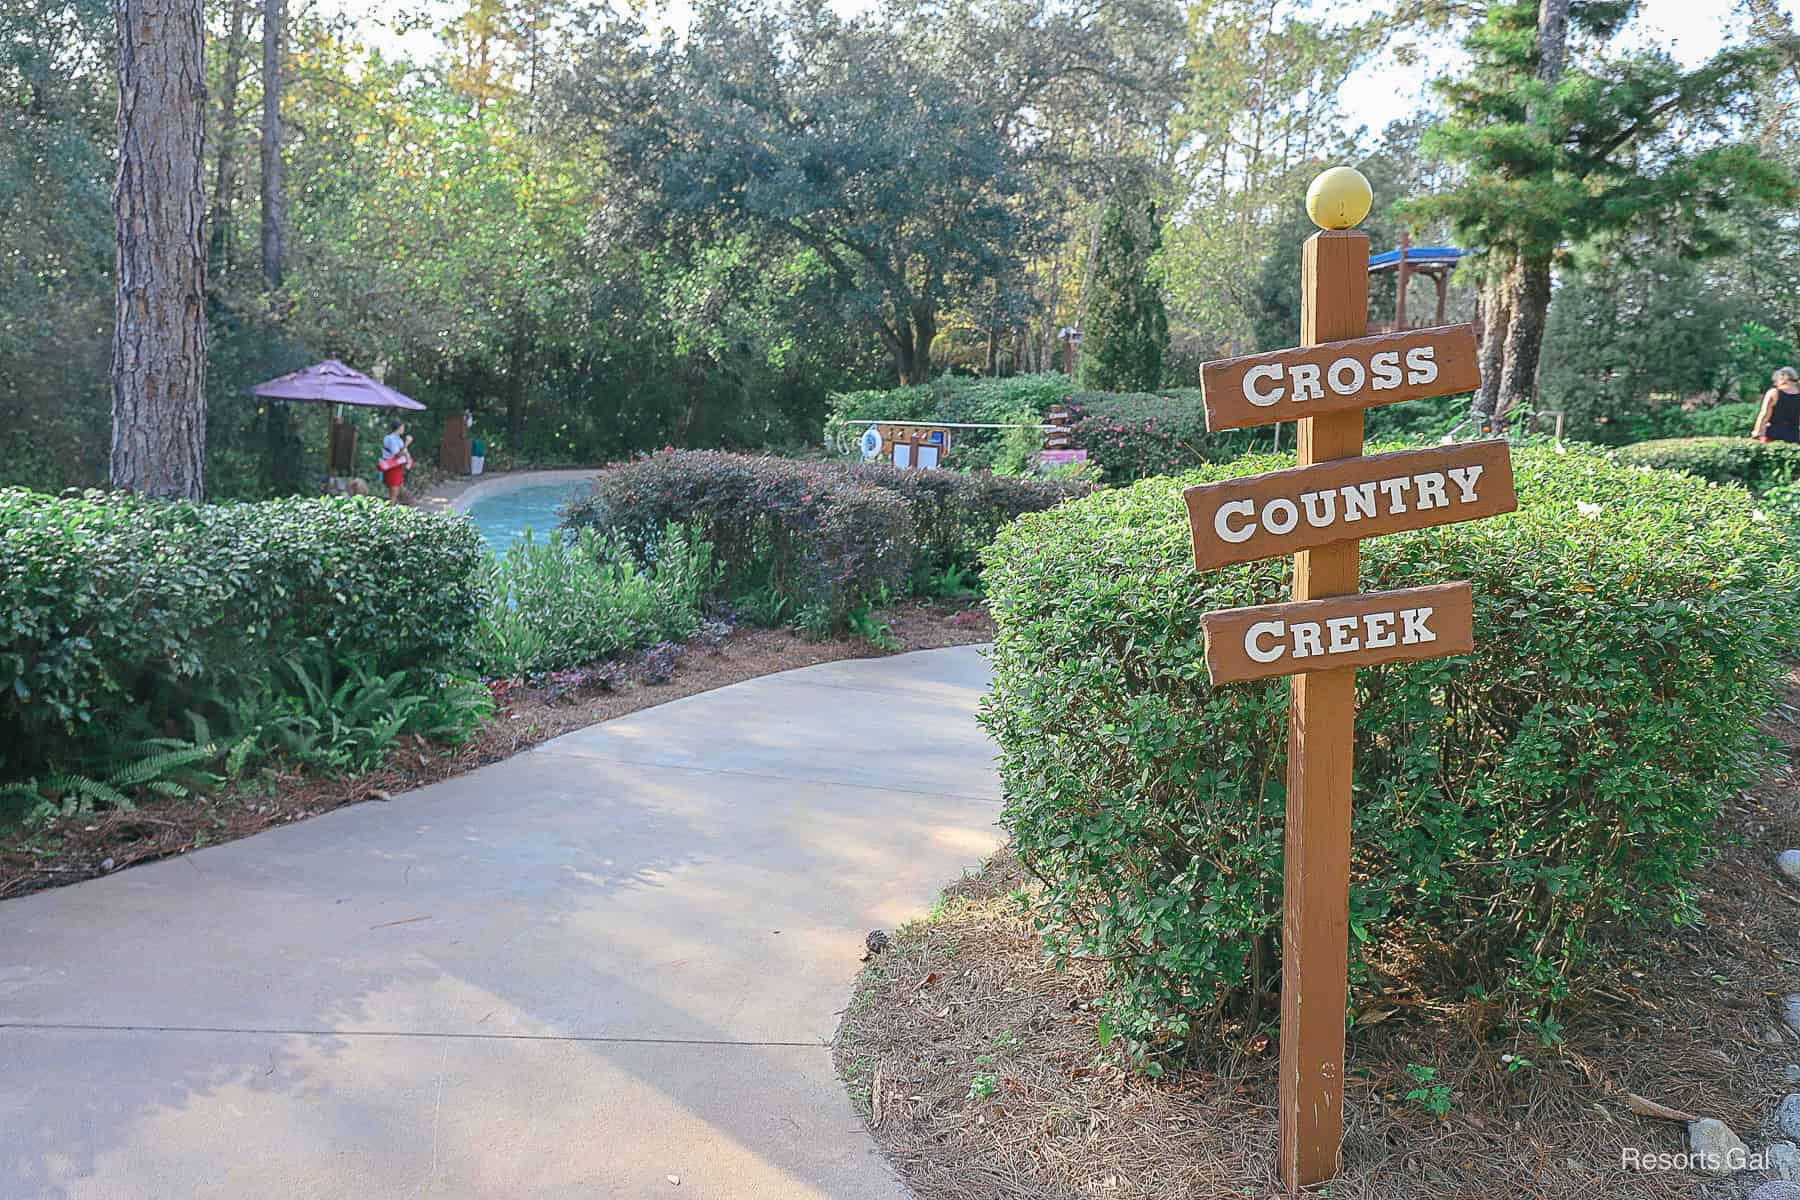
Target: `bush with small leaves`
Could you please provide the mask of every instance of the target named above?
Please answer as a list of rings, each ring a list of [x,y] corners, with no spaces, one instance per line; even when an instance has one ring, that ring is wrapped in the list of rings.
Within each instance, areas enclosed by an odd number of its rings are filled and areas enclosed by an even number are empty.
[[[1716,437],[1675,438],[1642,442],[1620,448],[1614,452],[1619,463],[1685,473],[1717,483],[1735,483],[1758,495],[1775,487],[1793,483],[1800,472],[1800,445],[1778,442],[1759,442],[1746,437]]]
[[[1764,758],[1755,724],[1771,703],[1800,628],[1792,598],[1797,575],[1783,531],[1743,490],[1617,464],[1594,452],[1517,451],[1517,514],[1363,542],[1364,592],[1468,579],[1474,588],[1476,651],[1468,656],[1359,671],[1352,886],[1353,986],[1363,987],[1372,961],[1432,961],[1413,984],[1479,985],[1528,1013],[1566,994],[1594,953],[1596,926],[1666,925],[1692,914],[1688,876],[1705,853],[1719,804],[1749,781]],[[1000,748],[1006,824],[1023,861],[1046,885],[1034,905],[1052,954],[1105,960],[1107,1024],[1146,1062],[1210,1039],[1224,1011],[1254,1007],[1275,978],[1280,953],[1287,681],[1209,686],[1200,614],[1282,599],[1290,565],[1282,560],[1195,572],[1181,486],[1289,466],[1292,460],[1262,456],[1092,496],[1008,526],[987,553],[985,580],[998,631],[984,722]]]

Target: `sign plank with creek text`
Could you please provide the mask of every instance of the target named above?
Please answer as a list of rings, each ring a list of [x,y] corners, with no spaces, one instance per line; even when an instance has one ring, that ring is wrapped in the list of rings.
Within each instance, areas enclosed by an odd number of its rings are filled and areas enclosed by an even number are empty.
[[[1467,324],[1377,335],[1208,362],[1201,367],[1203,402],[1209,431],[1237,429],[1473,391],[1480,386],[1475,327]]]
[[[1385,592],[1217,611],[1203,615],[1209,681],[1214,685],[1318,671],[1412,661],[1469,653],[1473,648],[1471,587],[1466,581]]]
[[[1503,439],[1337,460],[1187,488],[1183,493],[1189,513],[1196,567],[1203,570],[1291,554],[1351,540],[1466,521],[1514,511],[1516,503],[1508,444]]]

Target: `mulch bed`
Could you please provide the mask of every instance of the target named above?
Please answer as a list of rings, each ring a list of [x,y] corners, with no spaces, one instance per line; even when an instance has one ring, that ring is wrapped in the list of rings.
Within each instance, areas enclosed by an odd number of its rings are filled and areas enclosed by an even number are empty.
[[[395,746],[381,769],[355,776],[329,779],[271,770],[223,795],[61,820],[33,833],[0,832],[0,899],[73,882],[240,837],[370,799],[382,799],[496,762],[557,736],[639,710],[762,675],[832,661],[888,654],[856,637],[810,642],[785,629],[736,629],[715,643],[682,646],[672,664],[631,659],[587,683],[517,688],[505,695],[502,709],[467,744],[451,747],[415,739]],[[964,603],[918,601],[895,605],[874,614],[889,625],[901,651],[989,642],[994,626],[983,608]]]
[[[1800,1043],[1779,1019],[1784,995],[1800,992],[1800,893],[1774,870],[1774,855],[1800,843],[1796,779],[1779,759],[1759,786],[1738,798],[1720,817],[1717,859],[1699,876],[1701,923],[1645,943],[1611,947],[1606,966],[1562,1012],[1563,1042],[1553,1047],[1503,1024],[1502,1014],[1483,1002],[1434,1003],[1395,977],[1349,1035],[1343,1170],[1326,1193],[1335,1200],[1741,1198],[1771,1175],[1758,1169],[1722,1180],[1682,1171],[1623,1170],[1622,1148],[1675,1154],[1687,1150],[1683,1124],[1638,1115],[1640,1099],[1728,1123],[1757,1154],[1769,1144],[1775,1104],[1790,1090],[1783,1068],[1800,1062]],[[1030,886],[1016,861],[1003,851],[978,874],[952,885],[931,917],[903,930],[865,970],[834,1044],[840,1073],[884,1150],[923,1200],[1272,1197],[1284,1194],[1275,1173],[1278,1048],[1266,1029],[1231,1031],[1214,1059],[1157,1081],[1130,1074],[1098,1046],[1093,1005],[1101,980],[1091,964],[1052,970],[1014,893]],[[1449,1116],[1441,1121],[1407,1098],[1410,1064],[1431,1067],[1453,1091]],[[1785,706],[1767,726],[1790,756],[1800,744],[1800,677],[1795,677]],[[1513,1068],[1503,1054],[1530,1061]]]

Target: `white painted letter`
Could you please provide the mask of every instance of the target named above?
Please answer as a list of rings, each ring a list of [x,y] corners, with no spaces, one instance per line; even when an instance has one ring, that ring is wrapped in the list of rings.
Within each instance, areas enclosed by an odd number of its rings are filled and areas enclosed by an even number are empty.
[[[1355,485],[1344,485],[1339,489],[1344,498],[1344,521],[1351,522],[1376,515],[1377,507],[1374,482]]]
[[[1283,396],[1285,390],[1278,386],[1271,391],[1263,391],[1257,387],[1258,380],[1266,380],[1279,384],[1283,368],[1278,364],[1263,364],[1250,369],[1245,373],[1242,384],[1246,397],[1251,403],[1260,407],[1266,407],[1277,403]]]
[[[1298,523],[1299,517],[1298,509],[1292,501],[1286,498],[1277,498],[1265,504],[1261,517],[1262,526],[1273,534],[1284,535],[1292,531]]]
[[[1365,370],[1360,362],[1350,356],[1334,361],[1329,368],[1328,379],[1332,391],[1342,396],[1354,395],[1361,390],[1365,382]],[[1353,375],[1352,381],[1346,383],[1339,378],[1347,372]]]
[[[1258,646],[1258,639],[1266,637],[1285,639],[1286,625],[1280,621],[1264,621],[1252,624],[1245,633],[1243,644],[1246,656],[1259,663],[1276,662],[1286,651],[1285,641],[1279,640],[1271,647],[1265,648]]]
[[[1336,491],[1302,493],[1301,497],[1305,510],[1308,523],[1316,528],[1326,528],[1334,522],[1336,514]],[[1322,512],[1318,511],[1315,501],[1323,501]]]
[[[1374,354],[1370,361],[1373,388],[1377,390],[1390,390],[1399,386],[1403,380],[1399,364],[1400,360],[1399,351],[1385,351]]]
[[[1254,502],[1248,499],[1228,502],[1219,506],[1215,514],[1214,525],[1217,536],[1229,543],[1240,543],[1249,539],[1255,531],[1254,515],[1255,511]],[[1238,529],[1228,528],[1228,517],[1240,513],[1252,518],[1251,523]]]
[[[1465,468],[1449,468],[1448,476],[1457,484],[1462,502],[1467,503],[1474,503],[1477,499],[1476,483],[1485,468],[1481,464]]]
[[[1385,648],[1396,645],[1396,638],[1392,628],[1396,618],[1393,612],[1370,613],[1364,618],[1366,633],[1364,644],[1369,648]]]
[[[1329,633],[1328,651],[1334,654],[1353,651],[1359,648],[1359,642],[1353,635],[1361,618],[1351,616],[1329,618],[1325,623]]]
[[[1321,642],[1321,628],[1317,622],[1298,622],[1291,626],[1291,631],[1294,649],[1293,658],[1315,657],[1323,653]]]
[[[1402,644],[1409,645],[1424,642],[1433,642],[1437,640],[1435,632],[1425,623],[1435,610],[1431,606],[1414,609],[1404,609],[1400,611],[1403,627]]]
[[[1445,478],[1441,473],[1427,472],[1414,476],[1416,507],[1421,510],[1447,506],[1448,502],[1445,489]]]
[[[1438,370],[1435,360],[1435,348],[1428,346],[1411,348],[1406,355],[1406,363],[1408,371],[1407,383],[1414,385],[1430,384],[1438,378]]]
[[[1388,495],[1390,513],[1399,514],[1408,511],[1407,506],[1401,494],[1412,486],[1410,476],[1380,480],[1377,486]]]
[[[1290,375],[1294,390],[1292,399],[1296,402],[1320,398],[1324,395],[1320,380],[1320,367],[1310,364],[1299,364],[1290,367]]]

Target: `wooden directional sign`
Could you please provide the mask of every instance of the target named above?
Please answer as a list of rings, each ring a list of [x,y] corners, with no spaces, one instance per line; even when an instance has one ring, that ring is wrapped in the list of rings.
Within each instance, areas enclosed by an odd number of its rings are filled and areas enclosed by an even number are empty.
[[[1502,439],[1347,459],[1193,487],[1183,493],[1189,512],[1197,568],[1204,569],[1286,555],[1347,540],[1448,524],[1514,511],[1516,504],[1508,446]]]
[[[1209,678],[1214,685],[1325,670],[1419,660],[1465,653],[1473,649],[1471,588],[1467,582],[1460,582],[1370,594],[1218,611],[1202,616]]]
[[[1480,385],[1474,325],[1466,324],[1378,335],[1209,362],[1202,366],[1203,402],[1209,431],[1249,427],[1472,391]]]
[[[1473,328],[1465,325],[1366,338],[1368,238],[1349,227],[1370,210],[1367,180],[1348,168],[1334,168],[1316,179],[1307,206],[1324,231],[1307,240],[1301,261],[1301,348],[1205,364],[1201,370],[1208,427],[1216,431],[1297,419],[1297,468],[1185,490],[1197,569],[1294,553],[1293,602],[1204,614],[1207,666],[1214,684],[1291,675],[1283,898],[1278,1168],[1291,1196],[1336,1174],[1341,1141],[1356,667],[1465,653],[1473,648],[1472,589],[1461,582],[1360,596],[1360,538],[1505,513],[1516,506],[1508,447],[1497,441],[1363,457],[1363,408],[1458,393],[1480,386]]]

